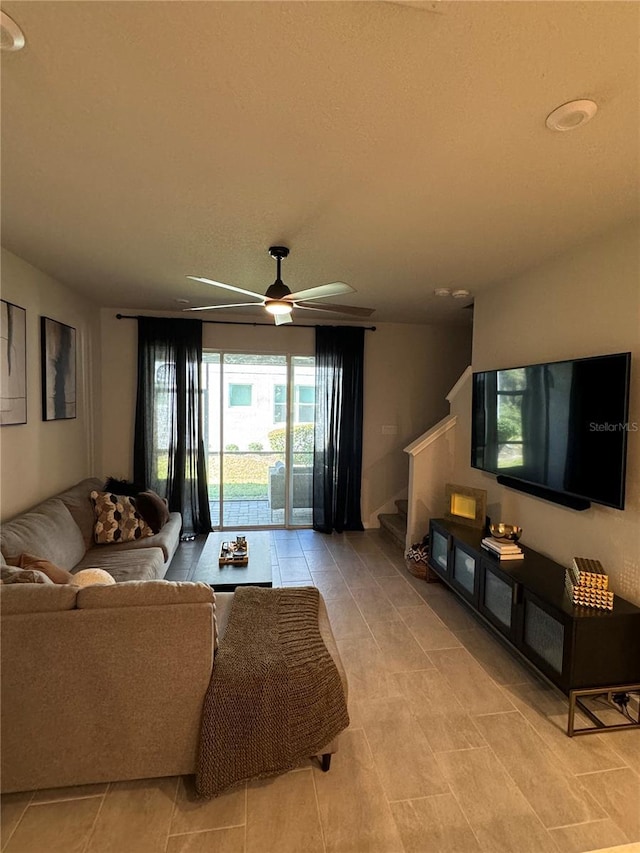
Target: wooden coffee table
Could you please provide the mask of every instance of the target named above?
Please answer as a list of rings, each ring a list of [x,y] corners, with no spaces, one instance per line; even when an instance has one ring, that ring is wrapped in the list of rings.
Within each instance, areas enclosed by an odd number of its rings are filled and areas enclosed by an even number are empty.
[[[249,562],[246,566],[219,565],[218,561],[222,542],[236,540],[237,533],[232,531],[210,532],[197,564],[192,580],[207,583],[217,591],[233,591],[239,586],[251,586],[272,587],[270,532],[264,531],[242,531],[241,535],[247,537]]]

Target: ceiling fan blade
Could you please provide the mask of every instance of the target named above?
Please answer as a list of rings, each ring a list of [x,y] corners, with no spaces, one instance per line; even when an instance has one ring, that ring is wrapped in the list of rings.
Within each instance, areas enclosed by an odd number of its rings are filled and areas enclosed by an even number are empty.
[[[188,275],[187,278],[213,286],[244,294],[248,296],[252,296],[261,301],[265,298],[263,295],[246,289],[212,280],[207,278]]]
[[[289,324],[293,322],[291,312],[286,314],[280,314],[274,315],[274,321],[276,326],[285,324]]]
[[[343,282],[334,282],[321,285],[291,294],[284,298],[288,300],[310,300],[347,293],[355,292],[351,286]]]
[[[229,308],[246,307],[255,307],[256,305],[260,306],[260,303],[239,303],[235,304],[224,304],[205,306],[200,306],[181,309],[186,312],[199,311],[221,309]]]
[[[308,310],[325,311],[333,313],[337,313],[348,314],[353,316],[368,317],[374,313],[375,309],[369,308],[342,305],[323,303],[315,303],[311,304],[303,302],[296,302],[294,307]]]

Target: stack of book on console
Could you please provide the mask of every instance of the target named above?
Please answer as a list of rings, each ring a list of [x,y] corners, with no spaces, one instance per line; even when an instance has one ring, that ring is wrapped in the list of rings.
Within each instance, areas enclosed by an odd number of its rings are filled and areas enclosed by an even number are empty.
[[[614,594],[608,588],[608,576],[605,572],[601,563],[597,560],[580,557],[575,557],[570,568],[565,571],[565,584],[572,603],[576,605],[613,610]]]
[[[499,540],[492,537],[485,537],[482,541],[482,547],[491,553],[499,557],[500,560],[510,560],[523,559],[524,555],[521,548],[514,541],[504,540]]]

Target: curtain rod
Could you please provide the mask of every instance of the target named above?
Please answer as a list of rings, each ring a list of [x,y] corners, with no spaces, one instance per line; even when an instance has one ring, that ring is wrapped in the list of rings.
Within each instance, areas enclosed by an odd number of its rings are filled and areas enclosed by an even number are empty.
[[[222,324],[233,325],[256,326],[263,326],[274,327],[274,324],[257,322],[203,320],[201,322],[207,324]],[[115,315],[117,319],[183,319],[181,318],[160,318],[141,315],[125,315],[119,313]],[[317,328],[323,324],[308,325],[310,324],[282,324],[296,328]],[[370,327],[356,327],[359,328],[364,328],[365,331],[376,331],[376,326]]]

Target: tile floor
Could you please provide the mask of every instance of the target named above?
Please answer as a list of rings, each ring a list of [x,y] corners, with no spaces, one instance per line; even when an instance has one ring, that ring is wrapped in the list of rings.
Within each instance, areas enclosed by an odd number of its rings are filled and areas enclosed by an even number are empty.
[[[195,801],[191,778],[165,778],[9,795],[2,799],[2,850],[8,853],[431,853],[577,853],[601,848],[640,851],[640,732],[624,732],[570,739],[565,736],[566,700],[511,656],[444,587],[410,577],[398,552],[377,531],[328,537],[308,531],[272,531],[274,582],[286,585],[316,584],[324,595],[349,679],[351,724],[326,775],[312,762],[278,779],[253,784],[204,804]],[[171,568],[170,579],[187,580],[203,545],[201,540],[182,544]]]

